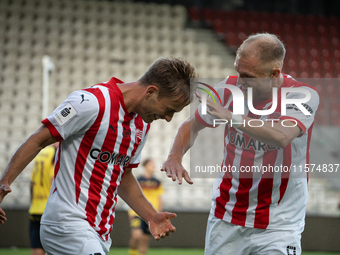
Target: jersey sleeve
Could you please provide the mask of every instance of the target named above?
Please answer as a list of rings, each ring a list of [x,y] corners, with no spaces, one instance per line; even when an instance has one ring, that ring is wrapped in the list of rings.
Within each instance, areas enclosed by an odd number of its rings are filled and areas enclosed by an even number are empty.
[[[210,128],[216,127],[219,125],[215,125],[214,127],[214,119],[216,119],[216,118],[208,113],[204,114],[202,111],[202,104],[201,102],[195,112],[195,117],[198,122],[202,125],[206,127],[212,127]],[[220,98],[222,102],[222,105],[225,105],[224,99],[224,88],[217,88],[215,89]],[[228,76],[226,79],[216,85],[222,84],[225,85],[228,78]],[[215,99],[218,104],[219,104],[219,101],[216,97]],[[215,95],[215,93],[211,93],[214,95]]]
[[[56,108],[47,118],[42,121],[43,124],[48,127],[51,133],[56,139],[58,141],[65,140],[70,136],[79,133],[84,133],[92,126],[95,121],[99,111],[99,105],[96,97],[92,93],[82,90],[76,91],[70,94],[65,101]]]
[[[311,94],[311,98],[307,103],[303,103],[302,106],[311,114],[309,115],[305,115],[296,105],[292,104],[287,104],[286,107],[286,115],[280,117],[280,120],[295,120],[297,124],[301,130],[301,132],[299,136],[302,136],[311,125],[313,124],[315,116],[316,110],[318,109],[319,101],[319,96],[317,92],[312,88],[308,87],[303,87],[309,90]],[[289,92],[286,97],[288,99],[300,99],[305,97],[305,95],[301,93]]]

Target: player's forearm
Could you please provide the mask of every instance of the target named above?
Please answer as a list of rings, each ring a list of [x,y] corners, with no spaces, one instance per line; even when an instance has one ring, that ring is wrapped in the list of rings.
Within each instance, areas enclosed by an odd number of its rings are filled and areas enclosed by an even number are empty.
[[[263,126],[259,127],[250,126],[248,121],[252,119],[243,115],[243,119],[245,124],[238,127],[239,131],[240,130],[249,136],[263,143],[271,145],[279,148],[283,148],[287,146],[294,138],[298,136],[300,132],[300,128],[296,126],[291,122],[285,122],[284,126],[280,123],[268,122],[264,122]]]
[[[197,122],[196,121],[194,116],[192,116],[184,122],[182,124],[179,128],[176,134],[169,154],[168,158],[172,158],[177,159],[181,161],[183,156],[191,147],[193,145],[196,138],[200,129]]]
[[[125,174],[118,189],[118,194],[136,213],[147,222],[151,220],[157,212],[153,207],[150,202],[146,199],[137,181],[133,175],[131,170],[127,169]]]
[[[6,184],[11,185],[16,178],[34,158],[39,152],[43,148],[49,144],[55,141],[45,126],[42,126],[25,141],[19,147],[10,160],[2,177],[0,180],[0,184]]]

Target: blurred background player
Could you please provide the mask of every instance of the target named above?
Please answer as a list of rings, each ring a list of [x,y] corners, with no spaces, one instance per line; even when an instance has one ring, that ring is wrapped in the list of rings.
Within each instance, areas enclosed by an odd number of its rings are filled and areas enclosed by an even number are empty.
[[[31,196],[31,204],[29,210],[30,227],[29,231],[30,235],[31,255],[44,255],[45,253],[40,240],[40,223],[42,215],[45,209],[54,175],[54,165],[56,150],[59,143],[55,143],[50,146],[48,146],[42,150],[40,152],[35,158],[33,162],[34,165],[31,176],[30,192]]]
[[[145,196],[157,211],[162,211],[162,199],[161,197],[164,192],[163,188],[160,181],[154,177],[155,169],[155,163],[153,159],[149,158],[144,161],[142,165],[144,169],[143,174],[137,179]],[[129,255],[142,255],[146,254],[149,246],[150,237],[151,233],[146,222],[141,219],[131,208],[128,212],[130,221],[131,231],[131,237],[129,243]]]

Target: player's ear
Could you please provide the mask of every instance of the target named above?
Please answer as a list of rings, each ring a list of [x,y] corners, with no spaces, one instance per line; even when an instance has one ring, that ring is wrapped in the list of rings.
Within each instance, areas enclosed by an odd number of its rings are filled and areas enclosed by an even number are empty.
[[[281,73],[281,70],[279,68],[275,68],[272,70],[271,77],[272,78],[279,78]]]
[[[153,85],[149,85],[148,87],[147,85],[146,93],[147,97],[154,96],[156,96],[157,98],[159,91],[159,90],[157,86]]]

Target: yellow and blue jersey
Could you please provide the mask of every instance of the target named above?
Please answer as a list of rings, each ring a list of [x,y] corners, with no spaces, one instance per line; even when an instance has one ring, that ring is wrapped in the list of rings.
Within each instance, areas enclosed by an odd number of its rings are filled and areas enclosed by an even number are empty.
[[[32,174],[31,173],[32,192],[31,197],[32,195],[31,205],[29,209],[29,214],[34,215],[42,215],[44,211],[49,194],[52,181],[54,174],[54,159],[56,150],[54,146],[49,146],[40,151],[40,152],[35,158],[33,162],[34,164]]]
[[[138,181],[140,185],[144,195],[157,211],[161,210],[160,209],[161,203],[161,197],[164,192],[164,190],[159,180],[153,177],[151,178],[146,178],[142,176],[136,179]],[[128,212],[128,213],[130,217],[134,216],[138,216],[137,215],[131,208]]]

